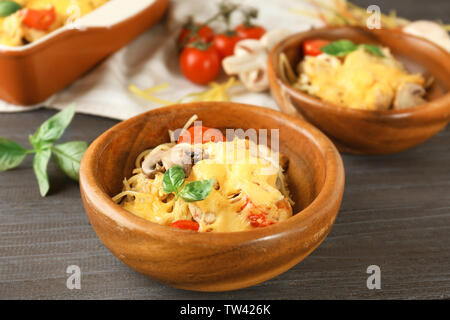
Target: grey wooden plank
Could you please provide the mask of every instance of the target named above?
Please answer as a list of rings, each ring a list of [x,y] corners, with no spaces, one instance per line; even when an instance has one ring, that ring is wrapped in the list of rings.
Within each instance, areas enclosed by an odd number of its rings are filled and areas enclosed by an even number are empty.
[[[450,129],[447,128],[424,145],[396,155],[371,157],[344,155],[347,183],[341,212],[330,234],[320,247],[305,260],[287,272],[265,283],[246,289],[224,293],[196,293],[170,288],[135,272],[118,261],[102,244],[89,224],[82,205],[77,184],[62,175],[54,162],[50,166],[51,192],[46,199],[40,198],[31,165],[31,159],[27,159],[19,169],[0,174],[0,299],[9,299],[218,299],[334,299],[340,298],[375,299],[450,298],[450,181]],[[0,135],[27,144],[27,135],[54,112],[45,109],[28,113],[0,115]],[[429,1],[426,6],[420,1],[362,1],[355,1],[362,4],[379,4],[383,10],[395,7],[402,14],[411,18],[428,17],[448,18],[450,2],[445,0]],[[77,115],[63,140],[91,140],[118,122],[91,116]],[[65,268],[72,263],[80,266],[83,273],[81,290],[67,290]],[[374,291],[366,289],[366,267],[372,264],[380,265],[382,272],[382,289]]]
[[[447,23],[450,23],[449,19],[450,7],[450,1],[444,0],[432,0],[428,1],[416,0],[356,0],[351,2],[356,4],[364,8],[366,8],[371,5],[378,5],[381,9],[381,11],[387,13],[391,10],[395,10],[398,16],[407,18],[411,20],[419,20],[423,19],[432,20],[442,20]]]

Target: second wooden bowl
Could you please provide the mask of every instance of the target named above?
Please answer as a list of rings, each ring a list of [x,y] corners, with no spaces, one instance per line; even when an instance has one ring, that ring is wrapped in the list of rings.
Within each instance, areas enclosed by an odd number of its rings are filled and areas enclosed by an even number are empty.
[[[341,151],[353,153],[374,154],[384,154],[402,151],[423,143],[445,127],[450,119],[450,55],[438,46],[426,40],[405,34],[398,30],[369,30],[356,27],[330,27],[305,32],[294,35],[281,42],[272,51],[269,58],[269,78],[272,93],[282,111],[305,119],[313,124],[329,136]],[[364,110],[357,110],[333,105],[295,89],[281,78],[279,69],[280,63],[279,59],[281,53],[285,53],[294,70],[303,57],[302,50],[302,42],[308,39],[321,39],[334,40],[347,39],[359,43],[373,43],[388,47],[396,58],[402,62],[410,72],[421,72],[427,77],[432,77],[434,82],[426,97],[429,102],[423,105],[403,110],[370,111]]]
[[[130,267],[153,278],[178,288],[206,291],[220,291],[237,289],[253,285],[271,278],[289,269],[310,254],[325,238],[332,226],[339,210],[344,188],[344,169],[339,153],[329,139],[318,130],[305,122],[272,110],[243,104],[210,102],[176,105],[155,110],[145,113],[114,126],[92,143],[83,158],[80,170],[80,187],[85,208],[91,223],[102,242],[121,260]],[[143,150],[168,141],[168,129],[181,128],[193,114],[197,114],[206,126],[223,130],[227,128],[256,129],[279,129],[280,151],[290,159],[288,174],[289,184],[295,203],[294,216],[286,221],[268,227],[233,233],[200,233],[172,228],[147,221],[127,211],[112,201],[111,197],[121,191],[123,177],[130,177],[137,155]]]

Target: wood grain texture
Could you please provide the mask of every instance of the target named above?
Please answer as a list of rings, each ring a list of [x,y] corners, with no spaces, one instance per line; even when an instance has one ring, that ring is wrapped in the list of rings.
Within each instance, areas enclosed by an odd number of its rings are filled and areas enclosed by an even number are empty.
[[[287,272],[265,283],[246,289],[225,293],[200,293],[174,289],[149,279],[125,266],[104,247],[89,224],[83,208],[77,184],[60,174],[53,161],[50,166],[51,191],[47,198],[41,200],[31,167],[31,159],[27,159],[19,169],[0,174],[0,299],[35,299],[188,299],[375,299],[450,298],[450,176],[450,127],[446,129],[421,146],[399,154],[386,156],[343,156],[346,173],[346,188],[341,210],[334,226],[325,241],[309,257]],[[372,0],[357,0],[363,5],[380,4],[383,11],[395,7],[400,14],[412,18],[436,18],[447,19],[450,11],[450,0],[435,0],[425,3],[415,0],[382,1]],[[22,114],[0,115],[0,135],[27,144],[27,135],[54,112],[42,110]],[[77,115],[63,139],[67,141],[77,139],[91,141],[117,122],[89,116]],[[380,265],[382,273],[382,289],[374,292],[366,288],[366,267],[372,264]],[[66,289],[66,267],[72,263],[82,268],[82,290],[71,290]]]

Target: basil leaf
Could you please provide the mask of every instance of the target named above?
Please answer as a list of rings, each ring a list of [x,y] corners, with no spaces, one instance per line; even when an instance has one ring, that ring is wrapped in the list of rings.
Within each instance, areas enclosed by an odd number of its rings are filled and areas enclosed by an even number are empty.
[[[191,182],[185,185],[179,194],[185,201],[189,202],[200,201],[205,199],[210,193],[213,185],[215,181],[213,178],[209,180],[204,180]]]
[[[37,149],[45,149],[58,140],[63,134],[66,129],[70,123],[75,113],[75,107],[76,106],[72,105],[64,109],[53,116],[44,122],[38,129],[30,139],[30,143]]]
[[[324,53],[335,56],[342,57],[353,51],[357,50],[358,47],[351,41],[349,40],[339,40],[330,43],[321,48],[321,51]]]
[[[0,172],[8,170],[18,166],[23,161],[27,154],[27,150],[20,145],[15,142],[5,138],[0,138]]]
[[[384,57],[384,55],[381,50],[380,47],[372,44],[363,44],[358,47],[361,47],[368,51],[368,52],[372,54],[380,57]]]
[[[33,160],[33,166],[34,170],[39,186],[41,196],[44,197],[48,193],[49,189],[49,181],[47,173],[47,166],[51,156],[51,149],[44,149],[46,150],[41,150],[37,152]]]
[[[82,157],[88,146],[87,142],[81,141],[74,141],[55,145],[52,149],[55,159],[61,169],[72,179],[79,181],[79,172],[80,164]]]
[[[0,1],[0,17],[6,17],[14,13],[22,8],[17,2],[13,1]]]
[[[175,192],[176,194],[178,193],[178,189],[182,186],[185,180],[185,175],[184,171],[181,166],[173,166],[167,170],[164,175],[163,180],[163,189],[165,193],[170,193]]]

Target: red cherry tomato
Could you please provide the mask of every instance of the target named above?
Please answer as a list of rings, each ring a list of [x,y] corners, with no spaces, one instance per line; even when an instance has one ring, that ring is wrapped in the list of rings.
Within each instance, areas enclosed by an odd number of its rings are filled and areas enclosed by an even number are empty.
[[[322,40],[318,39],[319,40],[307,40],[303,42],[303,51],[305,55],[314,56],[316,56],[322,54],[321,48],[330,43],[326,40]]]
[[[44,31],[48,29],[56,20],[56,15],[55,10],[53,6],[48,9],[43,9],[39,10],[26,8],[21,11],[22,19],[23,24],[31,28]]]
[[[186,230],[198,231],[199,227],[199,224],[196,222],[189,220],[179,220],[173,223],[169,226],[173,227]]]
[[[187,143],[194,144],[199,143],[216,142],[223,141],[223,135],[219,130],[206,127],[202,126],[199,131],[201,132],[201,137],[197,137],[195,131],[196,127],[192,126],[192,127],[185,131],[178,139],[178,143]]]
[[[234,54],[234,50],[236,43],[242,40],[238,35],[234,34],[230,35],[223,34],[219,34],[214,37],[213,44],[222,59],[226,57],[230,56]]]
[[[257,214],[253,213],[252,213],[248,215],[248,218],[250,221],[251,226],[256,227],[265,227],[274,224],[274,222],[267,220],[266,216],[262,213]]]
[[[183,49],[179,59],[179,64],[182,72],[187,79],[197,84],[206,84],[214,80],[220,72],[221,68],[220,56],[214,47],[202,44],[203,48],[195,46],[188,46]]]
[[[179,35],[177,40],[178,44],[183,45],[184,43],[184,45],[195,42],[200,40],[206,43],[208,43],[212,41],[214,37],[214,33],[213,29],[206,25],[197,30],[197,34],[192,36],[185,42],[186,38],[190,35],[191,31],[192,28],[188,28],[188,27],[183,28]],[[201,24],[197,24],[198,27]]]
[[[263,27],[259,26],[253,25],[248,26],[244,24],[241,24],[235,28],[235,30],[238,36],[243,39],[254,39],[259,40],[266,32],[266,31]]]

